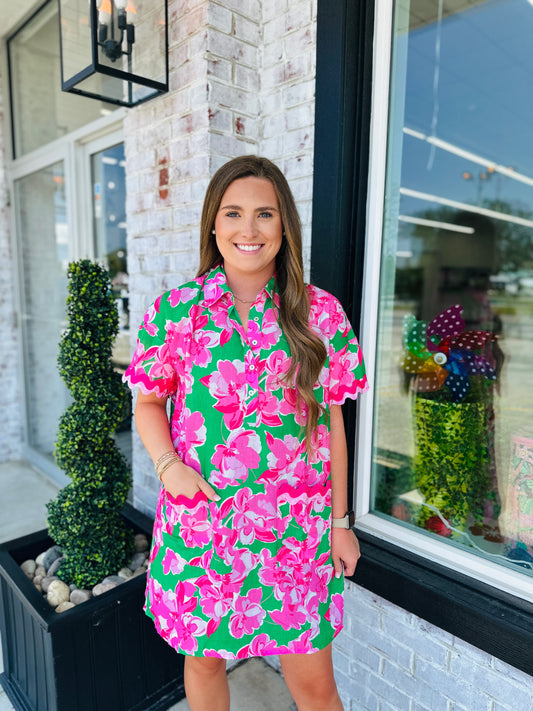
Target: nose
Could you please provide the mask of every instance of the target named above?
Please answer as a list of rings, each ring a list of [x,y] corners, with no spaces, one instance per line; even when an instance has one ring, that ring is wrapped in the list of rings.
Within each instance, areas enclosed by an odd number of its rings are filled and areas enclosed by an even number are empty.
[[[242,225],[242,232],[243,236],[249,239],[253,239],[256,235],[256,228],[255,219],[253,215],[244,217]]]

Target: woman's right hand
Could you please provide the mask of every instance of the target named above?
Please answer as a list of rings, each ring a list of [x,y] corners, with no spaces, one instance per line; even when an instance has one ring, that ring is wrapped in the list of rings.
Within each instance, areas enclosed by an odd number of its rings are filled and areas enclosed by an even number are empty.
[[[166,491],[173,497],[184,496],[189,499],[193,499],[196,494],[201,490],[210,501],[220,501],[220,497],[205,479],[191,467],[176,459],[176,463],[168,467],[163,473],[161,477],[161,481]]]

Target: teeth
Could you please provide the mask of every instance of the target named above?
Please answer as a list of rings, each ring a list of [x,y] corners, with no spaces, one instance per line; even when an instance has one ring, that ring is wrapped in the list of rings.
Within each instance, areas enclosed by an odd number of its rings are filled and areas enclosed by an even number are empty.
[[[251,252],[256,251],[260,249],[262,245],[237,244],[236,246],[241,250]]]

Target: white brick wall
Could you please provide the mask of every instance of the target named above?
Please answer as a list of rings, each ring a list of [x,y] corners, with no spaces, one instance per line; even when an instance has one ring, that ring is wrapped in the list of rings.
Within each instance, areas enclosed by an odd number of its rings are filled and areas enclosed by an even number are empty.
[[[533,678],[508,665],[360,587],[348,581],[345,598],[345,627],[334,643],[334,663],[337,682],[346,711],[533,711]]]
[[[209,178],[219,166],[235,155],[250,153],[265,155],[278,163],[294,189],[304,228],[304,257],[309,264],[312,185],[316,8],[311,0],[290,5],[286,0],[275,3],[277,13],[267,1],[172,0],[169,7],[170,93],[128,112],[124,127],[127,173],[128,268],[130,276],[131,324],[139,324],[146,308],[160,292],[194,276],[198,262],[199,223],[203,199]],[[153,511],[159,485],[138,437],[133,435],[134,501],[140,510]]]
[[[18,341],[19,331],[17,325],[15,309],[13,276],[15,272],[15,265],[10,238],[9,217],[10,208],[5,166],[5,149],[9,136],[5,126],[1,87],[3,78],[0,74],[0,322],[2,326],[2,337],[0,341],[0,391],[2,395],[2,425],[0,429],[0,461],[14,460],[20,458],[22,441],[21,424],[21,400],[18,365],[19,345]]]
[[[316,0],[172,0],[170,7],[170,46],[171,90],[169,94],[130,111],[125,123],[128,202],[128,239],[132,324],[139,323],[147,306],[162,291],[189,278],[196,272],[200,213],[205,188],[212,173],[230,157],[249,152],[265,155],[275,161],[286,174],[296,197],[304,229],[304,259],[308,266],[310,256],[315,90]],[[345,711],[533,711],[532,678],[348,582],[346,594],[345,628],[334,644],[335,669]],[[155,508],[158,485],[149,457],[134,434],[134,504],[150,514]],[[276,658],[266,659],[276,667]]]

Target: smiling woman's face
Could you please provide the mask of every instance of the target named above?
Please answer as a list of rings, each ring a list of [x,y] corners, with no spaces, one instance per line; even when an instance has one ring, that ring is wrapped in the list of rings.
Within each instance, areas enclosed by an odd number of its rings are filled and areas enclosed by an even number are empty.
[[[231,183],[223,195],[214,223],[217,245],[224,261],[224,266],[228,280],[234,282],[240,278],[266,284],[275,272],[275,259],[282,243],[282,225],[278,202],[272,183],[266,179],[250,176],[238,179]]]

